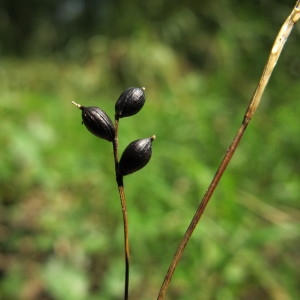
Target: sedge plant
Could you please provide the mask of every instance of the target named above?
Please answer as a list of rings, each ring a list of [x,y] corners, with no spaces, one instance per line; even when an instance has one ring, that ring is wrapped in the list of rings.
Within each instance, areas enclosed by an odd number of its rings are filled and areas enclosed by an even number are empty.
[[[122,215],[123,219],[124,239],[125,276],[124,285],[124,300],[129,299],[129,267],[130,249],[129,244],[128,221],[125,192],[124,188],[123,177],[139,170],[145,166],[150,160],[152,153],[152,142],[155,138],[155,135],[150,137],[136,140],[130,143],[123,152],[119,161],[118,146],[118,131],[120,118],[127,117],[134,115],[140,111],[144,105],[145,101],[145,88],[131,87],[122,92],[115,105],[115,121],[114,123],[104,111],[98,107],[91,106],[87,107],[80,105],[73,101],[72,103],[82,111],[82,122],[91,133],[100,138],[111,142],[113,146],[113,152],[115,167],[116,180],[120,198]]]

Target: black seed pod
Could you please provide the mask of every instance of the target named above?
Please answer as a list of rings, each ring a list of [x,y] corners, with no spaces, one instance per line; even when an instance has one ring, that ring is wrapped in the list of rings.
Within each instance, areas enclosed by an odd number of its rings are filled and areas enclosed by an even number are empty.
[[[121,157],[119,164],[119,173],[124,176],[130,174],[139,170],[145,166],[149,161],[151,157],[152,153],[152,142],[155,138],[155,134],[154,136],[147,138],[137,140],[130,143],[125,149]]]
[[[140,111],[143,106],[145,102],[145,94],[144,92],[145,88],[143,88],[131,87],[122,92],[115,105],[115,115],[118,120],[118,118],[127,117],[133,115]]]
[[[82,110],[82,122],[86,127],[89,131],[98,137],[109,141],[111,142],[114,140],[115,134],[115,128],[113,124],[113,123],[109,117],[104,111],[97,107],[86,107],[76,103],[73,101],[72,103]]]

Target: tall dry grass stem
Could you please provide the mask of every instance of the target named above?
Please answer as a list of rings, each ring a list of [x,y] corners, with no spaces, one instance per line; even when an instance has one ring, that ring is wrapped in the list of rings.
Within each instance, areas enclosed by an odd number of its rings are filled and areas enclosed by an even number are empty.
[[[164,299],[166,292],[178,263],[189,240],[201,217],[219,182],[238,146],[248,125],[260,103],[263,94],[272,73],[284,46],[290,34],[293,27],[298,21],[300,17],[300,0],[298,0],[295,5],[291,13],[283,24],[275,40],[268,59],[256,89],[252,97],[244,115],[243,120],[232,142],[226,152],[220,164],[216,173],[211,182],[198,207],[181,241],[166,274],[157,298],[159,300]]]

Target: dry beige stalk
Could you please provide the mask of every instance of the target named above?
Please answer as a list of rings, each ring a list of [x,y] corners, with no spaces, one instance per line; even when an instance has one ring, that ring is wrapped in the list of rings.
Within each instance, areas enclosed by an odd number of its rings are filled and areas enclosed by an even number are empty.
[[[176,267],[191,236],[203,213],[214,191],[218,184],[236,149],[248,125],[261,101],[261,98],[268,82],[285,44],[290,34],[293,27],[298,21],[300,17],[300,0],[298,0],[291,13],[283,24],[276,38],[270,53],[269,58],[266,64],[256,89],[247,108],[243,121],[225,155],[211,183],[201,201],[179,245],[167,272],[158,295],[157,300],[163,300],[168,287]]]

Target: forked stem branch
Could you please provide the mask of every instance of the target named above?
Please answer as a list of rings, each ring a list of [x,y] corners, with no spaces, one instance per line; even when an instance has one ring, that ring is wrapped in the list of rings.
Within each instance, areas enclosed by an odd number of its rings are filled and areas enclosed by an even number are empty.
[[[300,0],[298,0],[291,13],[283,24],[276,38],[270,53],[269,58],[266,64],[256,89],[247,108],[242,122],[232,142],[226,152],[222,160],[214,177],[211,182],[198,207],[181,241],[170,265],[165,277],[158,295],[157,300],[163,300],[167,289],[180,259],[187,244],[205,209],[232,157],[241,140],[243,135],[259,104],[264,91],[280,55],[285,43],[287,40],[293,27],[300,17]]]

